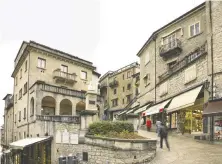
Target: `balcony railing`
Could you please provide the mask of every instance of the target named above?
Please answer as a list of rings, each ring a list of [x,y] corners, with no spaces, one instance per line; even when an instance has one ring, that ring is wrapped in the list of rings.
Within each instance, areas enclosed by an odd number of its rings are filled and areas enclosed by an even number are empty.
[[[119,85],[119,82],[117,80],[113,80],[113,81],[109,83],[109,85],[111,88],[115,87]]]
[[[76,74],[74,73],[71,74],[71,73],[64,72],[59,69],[55,70],[53,73],[53,78],[57,81],[55,82],[59,82],[64,83],[64,82],[68,83],[73,84],[76,82]]]
[[[194,51],[187,55],[184,59],[180,61],[167,71],[163,73],[163,74],[159,76],[159,80],[162,81],[166,79],[172,75],[174,73],[180,70],[185,67],[190,63],[194,61],[200,57],[207,53],[206,50],[206,46],[205,44],[201,46]]]
[[[181,42],[179,39],[176,39],[166,44],[160,46],[159,50],[160,52],[160,56],[164,57],[176,54],[182,51]]]
[[[105,88],[109,87],[108,86],[107,82],[102,82],[104,83],[101,83],[99,88],[101,89]]]
[[[36,115],[36,119],[42,121],[58,122],[69,123],[80,124],[80,116],[65,116],[55,115],[57,116],[53,115],[55,116],[43,115]]]
[[[40,84],[40,89],[44,91],[55,93],[57,93],[70,96],[76,97],[80,98],[85,99],[85,93],[87,92],[85,92],[74,90],[64,88],[51,85],[47,84]]]

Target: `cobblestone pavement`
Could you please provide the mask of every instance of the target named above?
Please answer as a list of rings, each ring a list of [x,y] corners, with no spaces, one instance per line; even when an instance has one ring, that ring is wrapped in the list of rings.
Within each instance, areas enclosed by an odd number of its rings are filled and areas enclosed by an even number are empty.
[[[157,153],[155,159],[150,163],[153,164],[204,164],[222,164],[222,145],[216,145],[195,141],[194,139],[185,137],[183,136],[169,136],[169,142],[171,149],[169,152],[164,143],[163,145],[163,149],[159,149],[159,144],[158,142],[157,149]],[[139,133],[142,136],[149,138],[157,138],[157,137],[156,133],[143,131],[144,130],[140,130]]]

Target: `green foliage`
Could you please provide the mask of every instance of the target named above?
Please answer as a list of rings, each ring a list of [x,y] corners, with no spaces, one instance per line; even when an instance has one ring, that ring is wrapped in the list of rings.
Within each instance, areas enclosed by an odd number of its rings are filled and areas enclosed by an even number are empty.
[[[101,122],[96,122],[91,124],[89,127],[89,133],[87,134],[94,135],[100,135],[105,136],[111,133],[120,133],[125,131],[129,131],[127,132],[132,133],[134,131],[133,124],[131,123],[126,122],[122,121],[110,122],[112,121],[99,121]]]

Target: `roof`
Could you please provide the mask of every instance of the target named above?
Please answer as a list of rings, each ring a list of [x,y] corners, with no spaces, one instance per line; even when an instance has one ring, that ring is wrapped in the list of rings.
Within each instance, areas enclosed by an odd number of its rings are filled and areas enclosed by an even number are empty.
[[[38,43],[34,41],[30,41],[30,42],[23,41],[18,52],[14,61],[14,63],[17,59],[21,50],[24,50],[28,48],[26,47],[31,47],[42,50],[43,51],[48,51],[50,53],[66,58],[70,60],[76,60],[77,62],[81,62],[82,64],[89,65],[87,66],[94,68],[92,69],[96,69],[96,67],[94,67],[92,62],[82,59],[76,56],[74,56],[68,53],[58,50],[42,44]],[[17,65],[16,63],[16,68],[15,66],[14,70],[12,74],[12,78],[16,70]],[[21,60],[21,57],[20,57],[17,63]]]
[[[12,94],[8,94],[2,99],[5,100],[8,96],[12,96]]]
[[[37,143],[42,142],[53,138],[50,136],[46,136],[48,137],[41,137],[31,138],[27,138],[13,142],[8,145],[13,149],[13,148],[16,149],[22,149],[27,146]]]
[[[93,71],[93,74],[97,75],[99,78],[101,75],[101,74],[95,71]]]
[[[210,101],[207,103],[206,103],[204,108],[203,115],[207,116],[208,115],[222,115],[222,100],[218,100],[214,101]]]
[[[165,25],[154,32],[152,34],[145,43],[142,47],[137,54],[138,58],[148,43],[149,44],[153,39],[154,41],[156,37],[159,32],[172,24],[177,22],[178,21],[182,19],[188,15],[203,7],[205,7],[205,2],[202,3],[189,11],[177,18]]]

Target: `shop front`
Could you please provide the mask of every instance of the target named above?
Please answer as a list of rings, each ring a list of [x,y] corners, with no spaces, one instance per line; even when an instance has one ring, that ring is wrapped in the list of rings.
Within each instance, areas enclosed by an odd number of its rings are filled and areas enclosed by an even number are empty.
[[[28,138],[20,140],[17,141],[10,144],[11,152],[11,158],[13,162],[13,164],[40,164],[38,163],[45,164],[51,164],[51,145],[52,137],[39,137],[37,138]]]
[[[203,111],[204,99],[204,90],[203,86],[200,86],[196,88],[188,91],[173,98],[167,110],[166,110],[168,114],[167,119],[168,124],[170,129],[175,130],[178,132],[185,133],[198,133],[203,131],[203,120],[202,115]]]
[[[207,121],[208,125],[208,129],[205,133],[211,134],[210,135],[210,139],[213,141],[218,141],[222,142],[222,99],[218,99],[220,100],[212,100],[207,103],[206,104],[203,112],[203,116]]]

